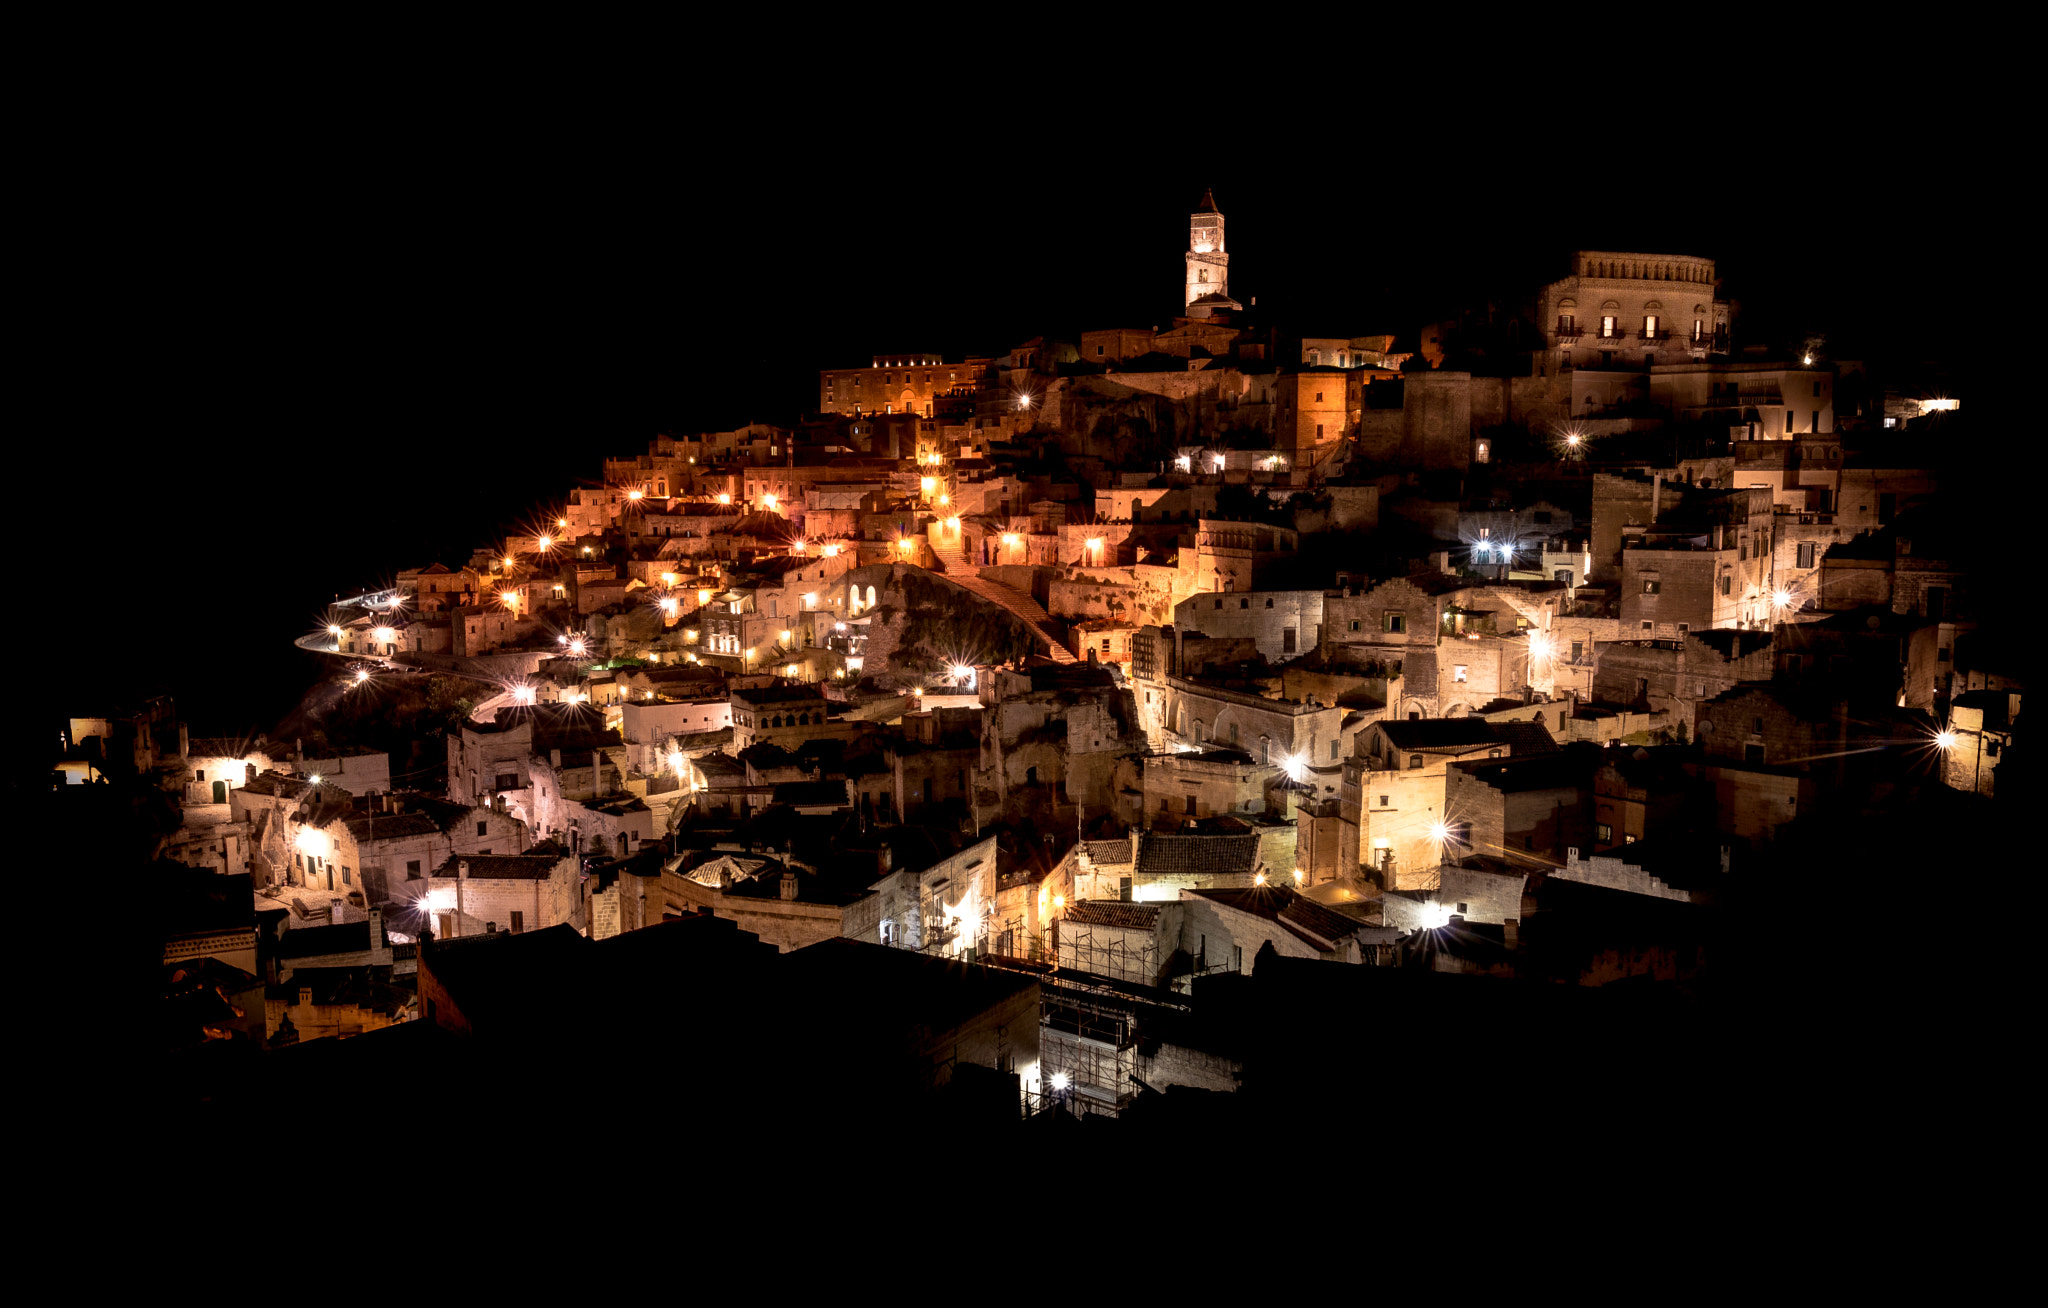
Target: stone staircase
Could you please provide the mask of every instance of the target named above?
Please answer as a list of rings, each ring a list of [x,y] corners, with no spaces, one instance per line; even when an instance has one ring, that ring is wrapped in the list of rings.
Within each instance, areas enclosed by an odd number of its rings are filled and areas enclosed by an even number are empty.
[[[935,571],[949,581],[981,599],[1005,610],[1023,622],[1045,647],[1042,652],[1055,662],[1073,663],[1078,661],[1067,647],[1064,629],[1031,596],[1014,588],[982,578],[976,574],[957,543],[946,549],[934,544],[934,553],[941,566]]]

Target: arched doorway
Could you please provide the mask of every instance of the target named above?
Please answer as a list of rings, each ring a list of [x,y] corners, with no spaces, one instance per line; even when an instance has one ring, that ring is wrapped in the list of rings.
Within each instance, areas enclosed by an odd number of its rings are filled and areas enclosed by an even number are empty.
[[[221,780],[215,780],[212,784],[212,803],[223,804],[228,802],[228,790],[225,782]]]

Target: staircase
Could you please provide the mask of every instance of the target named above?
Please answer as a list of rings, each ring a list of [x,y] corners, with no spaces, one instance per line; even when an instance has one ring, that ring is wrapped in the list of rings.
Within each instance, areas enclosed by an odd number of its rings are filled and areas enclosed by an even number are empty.
[[[947,549],[934,542],[934,553],[941,566],[935,572],[977,597],[1006,611],[1022,621],[1045,647],[1042,652],[1055,662],[1074,663],[1078,660],[1066,646],[1064,629],[1030,596],[1011,587],[977,576],[956,541]]]

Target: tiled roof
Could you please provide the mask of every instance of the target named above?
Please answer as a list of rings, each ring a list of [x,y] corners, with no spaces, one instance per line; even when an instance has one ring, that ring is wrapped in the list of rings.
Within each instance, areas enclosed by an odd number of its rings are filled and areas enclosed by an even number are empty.
[[[1130,842],[1126,839],[1111,841],[1086,841],[1083,845],[1084,851],[1095,863],[1112,865],[1127,864],[1133,862]]]
[[[442,829],[440,824],[425,813],[404,813],[352,819],[346,821],[345,826],[350,835],[359,842],[374,839],[387,839],[436,834]]]
[[[1156,926],[1159,913],[1158,905],[1116,901],[1080,901],[1069,905],[1066,911],[1066,921],[1078,925],[1096,925],[1152,931]]]
[[[555,856],[493,855],[452,855],[433,871],[433,876],[453,878],[459,876],[459,863],[468,862],[470,879],[494,879],[539,880],[548,877],[561,860]]]
[[[1559,747],[1544,724],[1539,720],[1492,723],[1496,738],[1510,745],[1515,757],[1558,752]]]
[[[1493,724],[1477,717],[1382,721],[1380,726],[1390,742],[1398,750],[1421,750],[1491,743],[1497,739]]]
[[[303,927],[285,931],[277,943],[276,952],[280,958],[289,959],[366,952],[374,947],[370,931],[370,922],[366,921],[316,927]]]
[[[1208,834],[1187,835],[1152,833],[1144,840],[1138,862],[1140,875],[1181,874],[1224,874],[1250,871],[1257,862],[1259,837],[1254,833],[1238,835]]]
[[[1269,886],[1249,889],[1195,890],[1184,893],[1206,898],[1222,905],[1275,922],[1320,951],[1355,933],[1362,924],[1358,921],[1312,901],[1285,887]]]

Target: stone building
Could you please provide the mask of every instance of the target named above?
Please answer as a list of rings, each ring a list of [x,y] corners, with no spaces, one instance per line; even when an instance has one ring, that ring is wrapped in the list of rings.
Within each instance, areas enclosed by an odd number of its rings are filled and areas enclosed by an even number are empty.
[[[1274,665],[1294,660],[1321,644],[1324,601],[1324,591],[1320,590],[1254,591],[1224,595],[1202,594],[1183,600],[1174,607],[1173,617],[1175,637],[1182,638],[1194,631],[1213,639],[1251,638],[1261,656]]]
[[[1694,707],[1746,681],[1770,680],[1775,664],[1772,632],[1722,628],[1705,631],[1689,631],[1678,640],[1622,638],[1598,643],[1598,666],[1592,681],[1591,697],[1599,702],[1670,712],[1690,730]]]
[[[1340,796],[1342,822],[1351,829],[1340,833],[1346,849],[1358,852],[1343,861],[1389,889],[1404,885],[1403,878],[1420,875],[1469,846],[1469,837],[1457,827],[1464,817],[1447,809],[1447,771],[1453,762],[1470,759],[1506,759],[1514,750],[1504,729],[1478,718],[1379,721],[1368,726],[1358,737],[1353,753],[1344,760]]]
[[[530,760],[549,757],[551,750],[586,751],[621,744],[617,731],[604,728],[601,713],[581,703],[527,705],[502,708],[489,723],[469,719],[449,734],[447,743],[449,799],[466,804],[485,804],[501,792],[531,790]]]
[[[1620,621],[1623,634],[1637,632],[1681,638],[1689,631],[1720,627],[1769,625],[1777,611],[1772,538],[1775,521],[1769,490],[1747,488],[1689,501],[1684,508],[1647,525],[1625,529],[1621,557]]]
[[[1602,752],[1580,746],[1551,752],[1506,758],[1466,759],[1449,762],[1445,771],[1444,811],[1463,827],[1463,845],[1483,857],[1500,859],[1509,866],[1555,866],[1571,848],[1586,844],[1591,833],[1590,813],[1594,773]]]
[[[563,924],[582,928],[578,859],[565,851],[550,847],[550,852],[532,854],[452,856],[434,869],[429,877],[427,899],[436,939],[447,940],[501,931],[517,934]]]
[[[1225,218],[1216,208],[1212,192],[1205,190],[1201,204],[1190,217],[1190,237],[1186,255],[1185,306],[1189,318],[1209,318],[1220,311],[1241,310],[1243,306],[1230,298],[1228,292],[1228,273],[1229,255],[1226,248]]]
[[[818,412],[853,415],[905,413],[932,418],[942,397],[978,386],[990,365],[989,358],[971,358],[949,363],[933,353],[877,355],[866,369],[833,369],[820,372]]]
[[[1944,780],[1950,787],[1989,796],[1995,793],[1995,779],[1998,765],[2012,744],[2023,693],[2016,689],[1974,689],[1958,694],[1950,704],[1946,738],[1948,742],[1942,746]]]
[[[1687,362],[1727,350],[1734,306],[1719,297],[1714,261],[1698,257],[1579,250],[1572,255],[1570,274],[1546,286],[1540,295],[1540,320],[1547,335],[1547,369],[1552,373],[1630,371],[1646,373],[1658,364]]]

